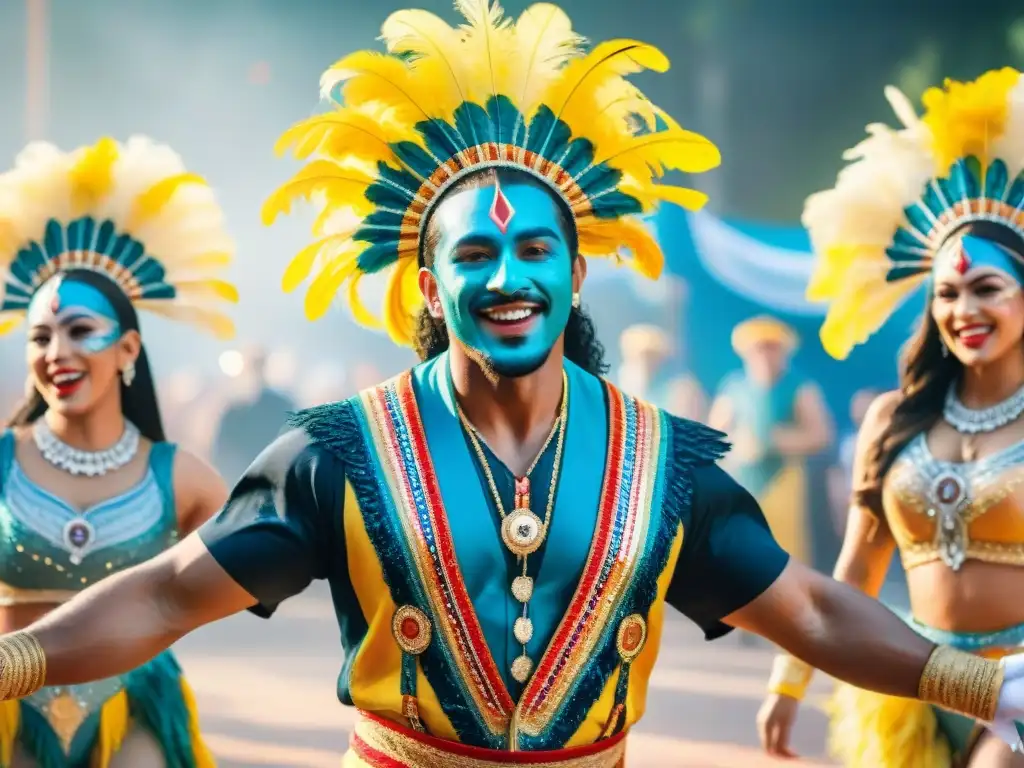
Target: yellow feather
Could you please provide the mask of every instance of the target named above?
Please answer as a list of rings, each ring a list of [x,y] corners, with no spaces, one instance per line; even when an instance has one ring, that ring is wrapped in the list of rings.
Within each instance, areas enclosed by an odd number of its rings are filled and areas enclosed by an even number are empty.
[[[367,187],[374,182],[373,178],[354,169],[346,169],[331,161],[319,160],[311,163],[303,168],[288,182],[272,194],[265,203],[262,210],[262,219],[264,224],[271,224],[281,214],[290,212],[292,203],[297,198],[309,199],[315,193],[323,194],[326,205],[332,207],[349,206],[364,214],[372,209],[372,204],[364,197]]]
[[[205,178],[193,173],[182,173],[162,179],[136,198],[131,211],[126,229],[131,230],[159,215],[162,210],[170,201],[180,187],[187,185],[206,185]]]
[[[382,37],[391,53],[402,53],[413,57],[409,65],[430,89],[430,105],[440,113],[447,116],[467,98],[465,58],[459,55],[460,39],[458,32],[437,16],[427,11],[413,9],[397,11],[388,17],[382,27]]]
[[[189,280],[177,282],[175,288],[179,296],[188,296],[203,299],[217,299],[236,304],[240,300],[237,288],[233,285],[223,280],[212,278],[202,280]]]
[[[202,270],[224,268],[231,264],[233,257],[231,253],[220,251],[213,251],[182,258],[174,263],[173,267],[175,274],[186,273],[192,270]]]
[[[359,295],[358,288],[364,273],[356,272],[350,281],[348,285],[347,297],[350,309],[356,322],[366,327],[373,328],[380,328],[382,324],[381,320],[374,315],[366,308]]]
[[[282,280],[282,290],[287,293],[291,292],[307,279],[312,271],[314,266],[325,250],[330,245],[342,246],[348,242],[349,248],[342,247],[330,256],[332,260],[349,255],[352,248],[362,250],[362,247],[350,242],[347,234],[328,236],[317,241],[306,247],[295,256],[288,265]]]
[[[831,305],[819,333],[824,348],[829,355],[838,360],[844,360],[854,347],[864,342],[879,329],[908,295],[927,278],[927,274],[890,283],[882,282],[867,274],[858,275],[854,269],[845,275],[846,284],[842,293]]]
[[[931,88],[921,97],[926,111],[922,120],[932,133],[932,144],[938,172],[944,175],[957,158],[974,155],[985,165],[991,160],[990,149],[993,142],[1002,136],[1005,130],[1009,112],[1008,95],[1020,79],[1020,73],[1010,67],[989,71],[973,82],[965,83],[947,80],[943,88]]]
[[[418,287],[418,264],[416,259],[408,258],[400,261],[389,277],[386,293],[384,316],[384,325],[390,337],[399,345],[408,345],[414,336],[415,328],[415,312],[418,307],[418,301],[421,297]]]
[[[618,168],[636,178],[661,177],[667,169],[691,173],[705,172],[718,166],[721,160],[720,152],[713,143],[699,134],[679,129],[670,129],[651,134],[625,137],[618,145],[602,144],[595,149],[594,165],[606,163]]]
[[[419,103],[419,90],[425,86],[407,64],[394,56],[367,51],[359,51],[343,58],[325,72],[321,79],[321,91],[327,97],[338,83],[343,83],[342,92],[345,107],[356,108],[372,103],[384,103],[394,110],[394,117],[401,123],[410,124],[432,117]]]
[[[510,95],[517,98],[521,108],[526,108],[537,103],[553,77],[573,58],[580,55],[585,39],[573,31],[571,21],[562,9],[550,3],[537,3],[527,8],[518,18],[515,25],[516,61],[515,70],[520,76],[519,80],[512,88]]]
[[[24,320],[24,315],[19,313],[15,315],[6,317],[0,316],[0,336],[3,336],[21,325]]]
[[[174,303],[163,300],[141,300],[136,302],[136,306],[167,318],[188,323],[208,331],[217,338],[221,340],[231,340],[235,334],[235,327],[233,321],[227,316],[215,310],[206,307]]]
[[[594,95],[611,79],[637,73],[646,69],[661,72],[667,71],[669,64],[668,60],[660,50],[653,46],[632,40],[621,39],[604,42],[598,45],[585,57],[573,60],[567,65],[558,81],[543,95],[543,102],[560,117],[571,111],[572,103],[579,98],[580,110],[593,110],[596,102]]]
[[[114,185],[113,168],[119,156],[119,150],[116,140],[104,138],[94,145],[85,149],[81,157],[70,170],[69,177],[73,212],[75,216],[83,215],[111,192]]]
[[[700,210],[706,203],[708,199],[707,195],[696,190],[666,185],[656,184],[651,187],[653,194],[663,201],[670,202],[687,210],[694,211]]]
[[[512,71],[511,64],[515,49],[515,34],[511,19],[504,18],[504,11],[499,3],[488,0],[455,0],[456,9],[466,18],[467,23],[460,27],[462,35],[459,56],[466,66],[479,74],[467,82],[466,99],[483,105],[492,94],[507,93]]]
[[[655,279],[660,276],[664,265],[664,255],[654,236],[638,219],[624,219],[608,221],[586,220],[580,222],[579,231],[579,242],[580,252],[586,256],[597,256],[614,255],[620,258],[621,249],[631,252],[630,265],[645,277]]]
[[[404,140],[416,141],[417,134],[401,130],[395,126],[354,110],[341,109],[331,113],[315,116],[294,125],[283,134],[275,145],[275,152],[280,155],[292,147],[294,157],[304,159],[315,153],[335,159],[354,155],[371,162],[397,162],[388,144]]]
[[[305,309],[308,320],[316,320],[323,316],[327,311],[340,287],[356,272],[357,266],[356,254],[348,258],[335,261],[324,265],[323,269],[313,278],[305,298]]]

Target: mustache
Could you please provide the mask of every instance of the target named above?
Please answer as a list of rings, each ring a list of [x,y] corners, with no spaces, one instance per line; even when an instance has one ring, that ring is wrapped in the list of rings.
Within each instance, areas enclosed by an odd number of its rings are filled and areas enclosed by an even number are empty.
[[[501,293],[493,291],[489,291],[475,299],[472,303],[471,308],[473,312],[479,312],[512,303],[520,302],[533,304],[539,307],[541,311],[547,311],[550,304],[548,298],[539,292],[526,289],[522,289],[511,293]]]

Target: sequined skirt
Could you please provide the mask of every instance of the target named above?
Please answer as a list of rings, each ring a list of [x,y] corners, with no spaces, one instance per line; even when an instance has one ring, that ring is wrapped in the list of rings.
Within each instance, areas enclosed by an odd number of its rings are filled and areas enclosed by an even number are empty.
[[[345,768],[498,768],[511,765],[529,765],[535,768],[622,768],[625,764],[625,732],[590,746],[542,752],[508,752],[472,747],[419,733],[365,712],[361,712],[352,734],[349,749],[344,761]]]

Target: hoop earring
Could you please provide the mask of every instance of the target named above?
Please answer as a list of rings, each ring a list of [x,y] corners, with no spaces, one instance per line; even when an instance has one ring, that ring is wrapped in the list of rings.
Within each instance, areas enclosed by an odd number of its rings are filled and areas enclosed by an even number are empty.
[[[574,292],[572,295],[572,308],[579,309],[581,305],[581,298],[579,292]]]
[[[121,377],[125,387],[131,387],[136,375],[136,370],[134,361],[130,361],[121,371]]]

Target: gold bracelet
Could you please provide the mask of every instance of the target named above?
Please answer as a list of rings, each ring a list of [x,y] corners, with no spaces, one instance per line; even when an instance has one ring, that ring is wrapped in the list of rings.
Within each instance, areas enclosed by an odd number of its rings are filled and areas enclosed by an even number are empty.
[[[35,637],[30,632],[21,631],[0,636],[0,701],[19,699],[29,695],[43,687],[46,674],[46,660],[44,651]]]
[[[970,717],[983,722],[990,722],[994,719],[1005,671],[998,661],[983,658],[945,646],[938,646],[932,653],[924,669],[919,683],[918,696],[921,700]]]
[[[795,657],[781,653],[774,658],[768,685],[768,692],[772,694],[783,695],[799,700],[803,699],[809,686],[814,670],[810,665]]]

